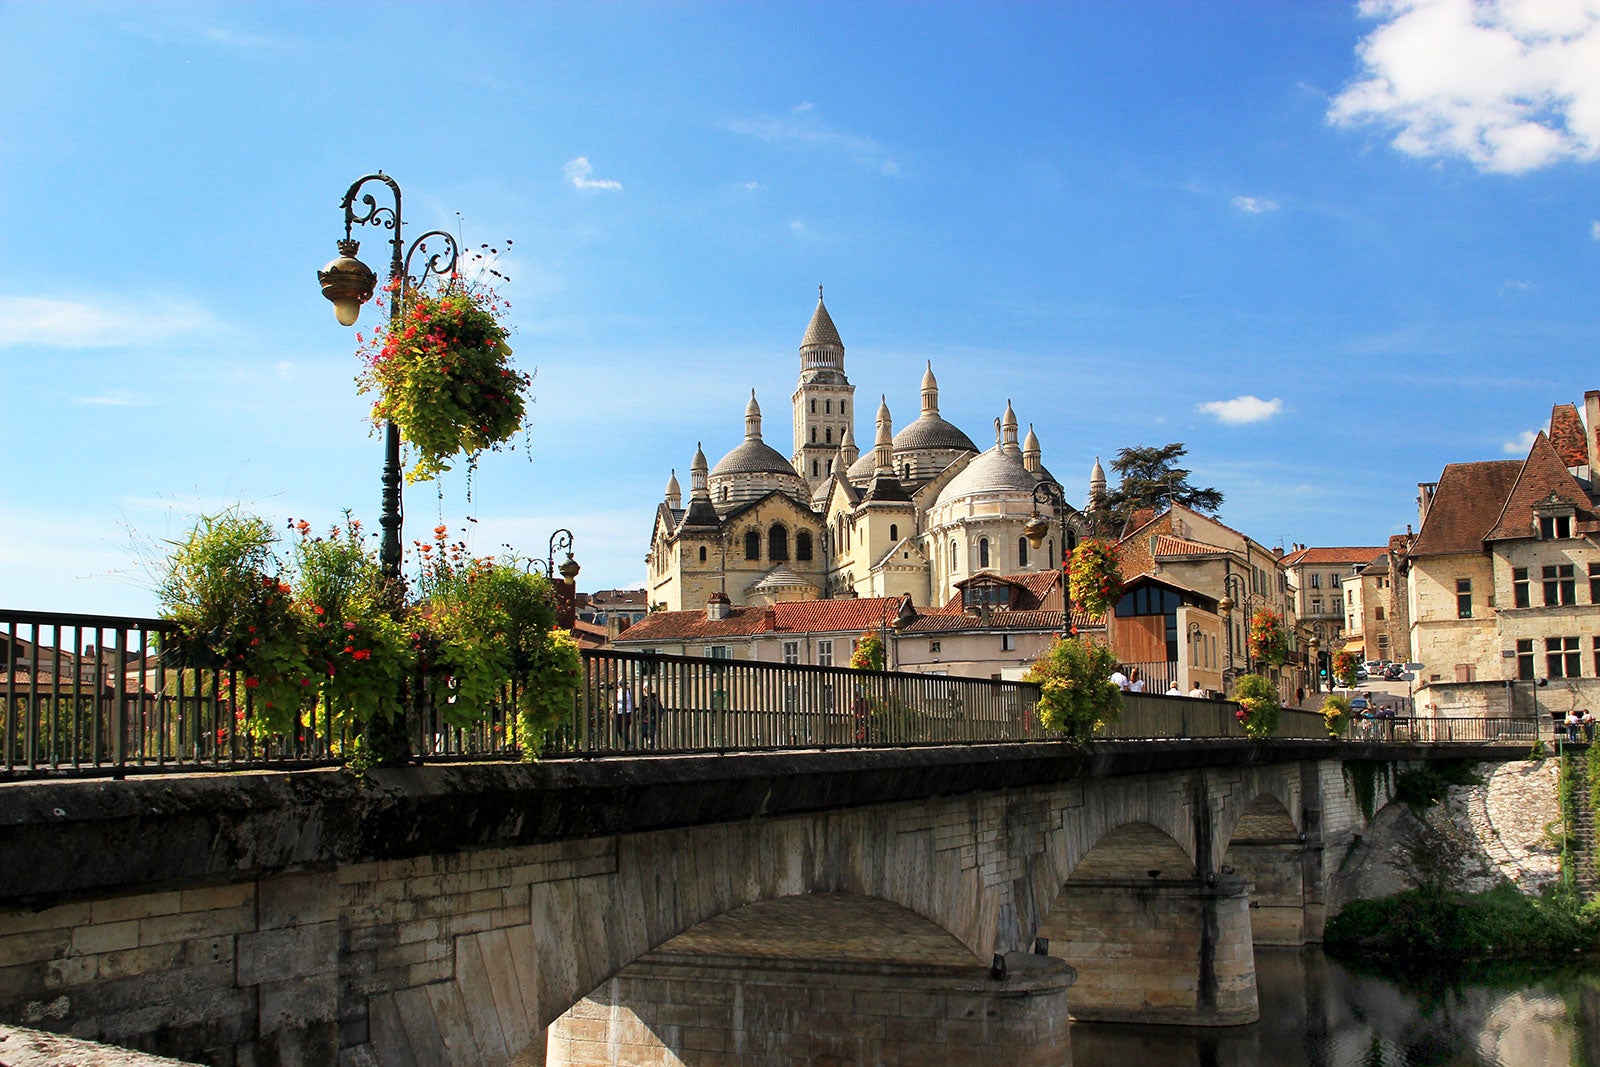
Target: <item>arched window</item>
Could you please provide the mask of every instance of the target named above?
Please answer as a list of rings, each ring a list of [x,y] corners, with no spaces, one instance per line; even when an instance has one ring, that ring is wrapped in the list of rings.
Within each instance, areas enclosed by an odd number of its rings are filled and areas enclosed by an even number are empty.
[[[819,461],[813,459],[812,466],[812,477],[819,477]]]
[[[951,539],[950,544],[950,566],[952,572],[959,572],[959,559],[956,539]]]
[[[897,524],[891,524],[889,528],[889,538],[893,543],[898,541]]]
[[[841,399],[840,406],[840,415],[847,415],[847,402]]]
[[[704,563],[707,561],[707,550],[706,546],[701,546],[699,549],[699,562]]]
[[[798,562],[812,561],[812,538],[809,531],[802,530],[796,532],[795,541],[795,557]]]
[[[769,559],[774,562],[786,561],[789,557],[787,529],[779,525],[774,525],[770,528],[768,537],[769,553]]]
[[[989,542],[987,538],[980,538],[978,543],[979,557],[979,569],[987,569],[990,565],[990,559]]]
[[[810,428],[810,443],[815,444],[817,440],[816,428],[814,426]]]
[[[1018,558],[1020,567],[1026,567],[1028,564],[1028,542],[1026,537],[1020,537],[1018,541]]]
[[[760,533],[753,529],[746,532],[744,539],[745,555],[746,560],[758,560],[760,556]]]
[[[825,443],[830,444],[832,443],[832,428],[830,427],[825,429]]]
[[[832,414],[832,407],[831,400],[825,400],[825,414]]]
[[[812,414],[816,413],[816,403],[815,398],[812,398],[809,403],[810,407],[810,411]]]

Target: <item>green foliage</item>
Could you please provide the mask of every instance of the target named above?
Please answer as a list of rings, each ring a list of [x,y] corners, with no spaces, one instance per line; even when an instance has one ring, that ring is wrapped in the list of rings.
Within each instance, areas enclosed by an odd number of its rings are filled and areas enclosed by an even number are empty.
[[[1358,676],[1357,672],[1361,662],[1359,657],[1354,651],[1346,650],[1339,650],[1334,653],[1331,660],[1331,669],[1336,682],[1340,685],[1346,687],[1354,686]]]
[[[1115,657],[1110,650],[1078,638],[1062,636],[1033,665],[1024,680],[1040,683],[1041,689],[1038,708],[1041,724],[1048,729],[1061,732],[1067,741],[1077,745],[1085,744],[1095,732],[1118,718],[1122,709],[1122,691],[1110,678],[1116,667]]]
[[[1527,754],[1524,758],[1530,760],[1542,760],[1548,756],[1548,752],[1543,740],[1536,738]]]
[[[1272,609],[1262,608],[1256,610],[1251,618],[1247,638],[1251,655],[1258,663],[1280,667],[1290,656],[1289,636],[1281,615]]]
[[[1389,763],[1369,760],[1345,761],[1342,766],[1342,773],[1354,793],[1365,821],[1370,821],[1376,812],[1376,802],[1380,781],[1387,783],[1391,767]]]
[[[421,664],[425,687],[446,721],[466,726],[482,717],[482,710],[514,683],[520,688],[533,683],[533,668],[539,662],[554,618],[554,605],[549,583],[542,575],[525,572],[508,562],[461,557],[437,561],[415,613],[422,650]]]
[[[1560,886],[1563,891],[1575,895],[1577,875],[1575,849],[1575,829],[1577,825],[1577,803],[1574,759],[1569,753],[1561,756],[1558,784],[1558,807],[1560,814]]]
[[[1394,799],[1406,803],[1418,817],[1430,807],[1445,797],[1450,786],[1482,784],[1482,780],[1475,770],[1475,765],[1468,761],[1451,760],[1447,761],[1431,761],[1418,768],[1402,772],[1395,779]]]
[[[518,696],[518,725],[522,759],[527,762],[537,759],[546,739],[571,714],[574,697],[581,682],[581,662],[578,644],[569,630],[553,629],[537,645],[527,666],[526,677]]]
[[[345,525],[332,527],[325,536],[314,536],[308,521],[291,522],[300,537],[294,556],[306,635],[307,677],[334,729],[340,732],[380,718],[388,721],[401,711],[402,688],[415,666],[416,655],[409,633],[391,610],[393,595],[383,576],[380,560],[361,533],[361,524],[347,515]]]
[[[1071,598],[1091,615],[1104,616],[1114,608],[1122,594],[1123,583],[1121,575],[1119,550],[1115,541],[1091,538],[1082,542],[1072,551],[1069,562],[1068,589]]]
[[[437,294],[416,286],[407,290],[398,315],[363,344],[364,367],[356,379],[361,393],[378,393],[371,412],[375,427],[393,421],[418,454],[418,462],[405,474],[408,482],[430,479],[451,467],[447,460],[463,452],[473,461],[483,449],[495,449],[521,429],[531,377],[510,368],[509,330],[500,322],[507,305],[489,288],[467,288],[455,277]]]
[[[852,669],[881,671],[886,669],[886,650],[883,640],[875,630],[867,630],[860,638],[852,655],[850,665]]]
[[[309,682],[303,619],[293,604],[291,587],[281,579],[282,564],[275,551],[277,533],[263,520],[236,507],[200,518],[185,540],[171,543],[167,572],[158,589],[163,615],[178,624],[178,630],[163,643],[164,664],[178,668],[222,668],[216,682],[223,702],[233,707],[236,721],[247,724],[252,732],[283,732],[291,728],[306,701]]]
[[[1218,489],[1194,487],[1189,482],[1191,471],[1176,465],[1188,452],[1183,443],[1171,443],[1164,446],[1137,446],[1120,449],[1110,465],[1119,478],[1118,487],[1107,494],[1106,503],[1113,519],[1112,531],[1120,532],[1134,512],[1141,509],[1161,510],[1172,503],[1180,504],[1201,512],[1214,513],[1222,506],[1223,495]]]
[[[1329,695],[1324,700],[1320,709],[1329,737],[1338,738],[1345,736],[1350,722],[1351,706],[1349,698],[1338,695]]]
[[[1240,706],[1236,713],[1236,718],[1248,737],[1257,740],[1271,737],[1277,729],[1281,715],[1278,689],[1271,680],[1259,674],[1246,674],[1236,680],[1233,696]]]
[[[1466,960],[1496,958],[1550,958],[1600,949],[1600,912],[1593,906],[1579,908],[1570,894],[1553,893],[1541,898],[1528,897],[1507,884],[1480,894],[1453,893],[1438,889],[1419,889],[1376,900],[1353,901],[1326,924],[1325,941],[1329,954]]]

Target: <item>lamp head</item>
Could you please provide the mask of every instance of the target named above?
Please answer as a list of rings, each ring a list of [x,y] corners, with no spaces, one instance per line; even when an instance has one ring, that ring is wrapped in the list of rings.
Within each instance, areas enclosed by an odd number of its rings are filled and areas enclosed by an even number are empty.
[[[1230,596],[1226,594],[1218,601],[1218,609],[1220,613],[1224,618],[1228,618],[1231,614],[1235,606],[1235,602]]]
[[[563,580],[571,582],[575,579],[581,568],[574,558],[572,553],[569,551],[564,562],[560,566],[558,570]]]
[[[323,294],[334,306],[336,318],[341,325],[350,326],[357,321],[361,305],[371,298],[376,285],[376,274],[355,256],[360,243],[347,237],[337,243],[341,255],[317,273]]]
[[[1041,548],[1048,533],[1049,527],[1047,522],[1036,514],[1024,526],[1022,531],[1033,549]]]

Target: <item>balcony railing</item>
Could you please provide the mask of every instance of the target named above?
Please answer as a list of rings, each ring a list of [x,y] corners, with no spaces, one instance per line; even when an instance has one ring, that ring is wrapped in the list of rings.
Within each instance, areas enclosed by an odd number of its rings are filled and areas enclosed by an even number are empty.
[[[1038,687],[1032,683],[600,650],[582,653],[582,680],[569,717],[544,741],[540,757],[867,746],[883,747],[1053,740],[1037,719]],[[13,777],[57,773],[109,774],[327,765],[349,755],[355,737],[332,726],[324,708],[308,708],[291,735],[255,736],[247,727],[251,692],[226,668],[169,667],[159,655],[160,636],[172,627],[161,620],[0,611],[0,775]],[[419,698],[407,708],[412,751],[425,760],[519,758],[514,693],[506,692],[470,728],[452,726],[438,708]],[[1241,738],[1233,702],[1125,693],[1123,715],[1101,734],[1107,739]],[[1388,720],[1381,740],[1469,741],[1534,739],[1532,720],[1406,720]],[[1277,734],[1284,738],[1326,738],[1320,715],[1285,709]]]

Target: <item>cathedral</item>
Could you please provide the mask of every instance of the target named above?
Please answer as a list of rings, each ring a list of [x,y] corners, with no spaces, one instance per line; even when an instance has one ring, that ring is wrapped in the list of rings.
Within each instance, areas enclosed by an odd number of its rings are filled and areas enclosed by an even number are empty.
[[[930,362],[922,378],[919,417],[895,433],[886,399],[876,407],[872,448],[862,453],[855,441],[855,389],[845,373],[845,347],[818,290],[819,300],[799,348],[799,377],[791,400],[793,447],[788,459],[763,438],[761,409],[753,392],[746,407],[744,440],[711,466],[698,446],[692,460],[687,508],[674,471],[656,513],[647,564],[649,601],[654,609],[694,610],[712,601],[749,605],[832,598],[909,596],[917,607],[944,606],[966,580],[985,573],[1003,576],[1058,567],[1060,527],[1051,504],[1034,502],[1035,485],[1054,480],[1042,464],[1039,442],[1031,427],[1019,445],[1017,417],[1009,403],[994,424],[992,446],[981,452],[968,435],[940,416],[938,386]],[[1050,535],[1036,549],[1022,530],[1036,514],[1050,520]],[[1096,461],[1089,498],[1104,490],[1104,474]]]

